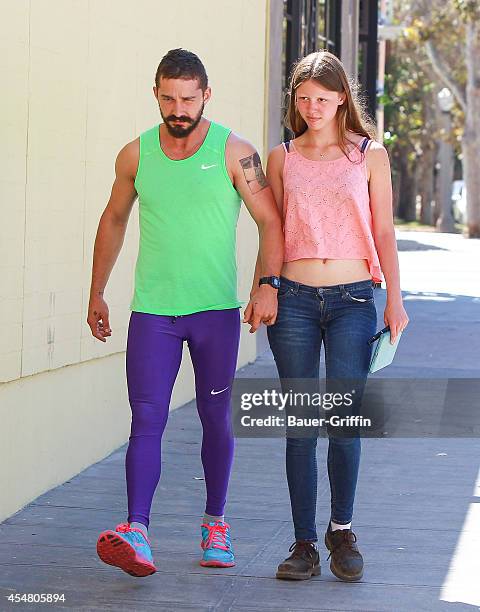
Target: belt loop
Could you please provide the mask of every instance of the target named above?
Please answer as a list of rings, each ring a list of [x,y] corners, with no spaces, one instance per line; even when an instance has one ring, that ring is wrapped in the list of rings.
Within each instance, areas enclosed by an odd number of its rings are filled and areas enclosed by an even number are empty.
[[[298,295],[300,286],[300,283],[296,281],[293,281],[294,283],[293,293],[296,295]]]
[[[347,294],[347,292],[345,288],[344,284],[339,284],[339,287],[342,295],[344,298]]]

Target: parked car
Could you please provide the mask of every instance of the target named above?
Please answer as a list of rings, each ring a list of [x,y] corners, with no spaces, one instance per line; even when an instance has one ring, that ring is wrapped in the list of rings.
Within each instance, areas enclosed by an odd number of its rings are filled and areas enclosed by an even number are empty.
[[[466,189],[464,180],[454,180],[452,186],[452,201],[453,215],[456,222],[463,224],[467,224],[466,197]]]

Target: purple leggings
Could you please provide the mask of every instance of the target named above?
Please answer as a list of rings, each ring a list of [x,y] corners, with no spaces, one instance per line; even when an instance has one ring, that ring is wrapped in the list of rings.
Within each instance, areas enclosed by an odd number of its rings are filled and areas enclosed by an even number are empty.
[[[203,430],[201,454],[207,494],[206,513],[217,516],[223,515],[234,449],[230,415],[231,386],[236,368],[240,329],[240,311],[235,309],[205,311],[179,317],[132,312],[129,324],[126,359],[128,392],[132,415],[131,433],[126,458],[126,472],[128,503],[128,521],[144,523],[148,528],[151,503],[161,474],[161,440],[167,421],[172,390],[181,362],[183,341],[187,340],[195,375],[196,403]]]

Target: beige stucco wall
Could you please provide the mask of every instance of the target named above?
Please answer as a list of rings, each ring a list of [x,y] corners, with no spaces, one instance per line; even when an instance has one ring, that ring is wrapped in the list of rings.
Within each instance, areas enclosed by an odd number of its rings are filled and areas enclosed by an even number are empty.
[[[168,49],[181,46],[196,51],[205,63],[214,94],[205,115],[227,125],[253,142],[263,155],[267,0],[188,0],[168,7],[154,0],[0,0],[0,9],[4,26],[0,40],[0,73],[3,94],[0,100],[0,131],[2,138],[0,173],[1,222],[0,237],[0,417],[2,438],[0,446],[0,521],[29,501],[99,459],[127,440],[130,419],[124,375],[124,351],[138,238],[137,206],[131,217],[125,243],[107,288],[106,298],[110,308],[113,336],[105,346],[92,338],[85,322],[93,244],[97,223],[110,193],[115,155],[124,144],[160,119],[151,89],[157,64]],[[247,300],[257,245],[255,226],[244,210],[240,218],[238,238],[239,296]],[[174,391],[172,408],[193,398],[193,375],[187,351]],[[255,339],[243,329],[239,366],[255,357]]]

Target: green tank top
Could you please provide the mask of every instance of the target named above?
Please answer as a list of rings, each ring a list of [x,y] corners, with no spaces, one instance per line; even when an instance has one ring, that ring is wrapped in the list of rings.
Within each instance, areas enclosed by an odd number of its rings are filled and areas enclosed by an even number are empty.
[[[241,305],[237,298],[236,229],[241,202],[228,174],[225,161],[225,146],[230,130],[211,121],[204,143],[192,156],[183,160],[170,160],[160,147],[158,125],[140,135],[140,155],[135,185],[139,198],[140,240],[135,275],[135,287],[130,310],[161,315],[185,315],[201,311],[237,308]]]

